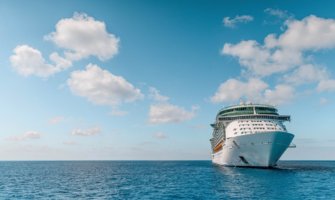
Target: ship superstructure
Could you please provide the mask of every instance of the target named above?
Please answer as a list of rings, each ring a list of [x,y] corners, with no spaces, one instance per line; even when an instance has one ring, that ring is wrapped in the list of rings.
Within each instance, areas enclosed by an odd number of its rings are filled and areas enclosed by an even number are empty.
[[[273,106],[261,104],[241,104],[238,105],[226,107],[220,110],[216,117],[215,123],[211,124],[213,131],[212,138],[210,139],[212,150],[212,162],[219,165],[232,166],[261,167],[274,167],[279,159],[292,142],[294,135],[288,132],[283,123],[290,120],[290,115],[279,115],[277,109]]]

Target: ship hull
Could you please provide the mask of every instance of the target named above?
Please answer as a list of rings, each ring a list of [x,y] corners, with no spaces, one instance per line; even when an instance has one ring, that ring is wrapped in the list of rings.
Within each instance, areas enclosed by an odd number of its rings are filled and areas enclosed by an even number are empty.
[[[271,167],[275,166],[277,162],[282,155],[289,146],[293,139],[294,135],[287,132],[276,131],[272,132],[264,132],[233,137],[227,138],[220,151],[212,154],[212,161],[214,164],[226,166],[251,167]]]

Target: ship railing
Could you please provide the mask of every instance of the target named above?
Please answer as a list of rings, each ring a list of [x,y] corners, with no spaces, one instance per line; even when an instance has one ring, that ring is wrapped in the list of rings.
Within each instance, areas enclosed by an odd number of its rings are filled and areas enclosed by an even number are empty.
[[[283,121],[289,121],[291,120],[289,115],[269,115],[259,114],[255,114],[253,115],[239,115],[235,116],[219,117],[218,119],[221,121],[229,121],[241,119],[271,119]]]
[[[256,106],[264,107],[275,108],[275,106],[268,104],[262,104],[254,103],[256,104],[252,103],[244,103],[246,104],[233,105],[227,106],[219,110],[220,113],[221,111],[233,108],[244,107],[242,106],[251,107],[256,107],[254,106],[258,107]]]

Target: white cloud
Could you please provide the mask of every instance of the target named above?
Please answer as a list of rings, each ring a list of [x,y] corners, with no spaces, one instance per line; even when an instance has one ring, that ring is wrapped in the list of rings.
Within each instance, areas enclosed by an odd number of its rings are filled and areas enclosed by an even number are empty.
[[[74,129],[71,134],[73,135],[80,136],[91,136],[96,135],[100,133],[101,133],[101,129],[98,127],[93,127],[95,128],[85,129],[87,130],[79,129]]]
[[[111,58],[118,53],[118,47],[119,39],[114,35],[108,32],[106,28],[106,24],[104,22],[96,20],[86,14],[82,13],[74,13],[73,18],[68,18],[62,19],[57,23],[55,28],[56,30],[45,37],[47,40],[51,40],[53,42],[59,47],[66,49],[65,54],[66,58],[70,60],[79,60],[91,56],[95,56],[102,60],[106,60]]]
[[[61,56],[56,52],[51,53],[49,57],[50,63],[43,57],[40,51],[27,45],[19,45],[13,50],[14,54],[10,58],[12,67],[20,74],[24,76],[29,76],[33,75],[41,77],[46,77],[66,69],[72,66],[72,61],[79,60],[91,56],[95,56],[102,60],[106,60],[111,58],[118,53],[118,47],[119,39],[112,34],[107,32],[106,26],[104,22],[98,21],[91,17],[85,14],[75,13],[72,18],[61,19],[56,25],[56,31],[51,33],[44,38],[51,41],[64,50],[64,57]]]
[[[319,68],[311,64],[307,64],[305,65],[301,65],[290,74],[288,74],[284,76],[284,80],[288,83],[296,84],[296,85],[321,81],[327,79],[328,79],[329,76],[327,70],[324,68]]]
[[[153,137],[157,139],[166,139],[167,137],[165,133],[161,132],[158,132],[154,133]]]
[[[237,101],[245,97],[249,100],[252,101],[259,101],[261,98],[261,92],[265,90],[268,86],[266,83],[259,79],[251,79],[247,81],[249,82],[243,82],[236,79],[229,79],[220,85],[217,91],[211,99],[212,103],[228,102]]]
[[[280,84],[281,85],[277,85],[274,90],[267,89],[264,93],[264,98],[263,98],[265,103],[268,103],[272,105],[279,105],[289,103],[295,96],[295,92],[294,88],[288,85]]]
[[[42,53],[38,50],[31,47],[27,45],[19,45],[13,50],[14,54],[10,58],[11,64],[14,69],[20,74],[24,76],[29,76],[33,75],[41,77],[47,77],[53,74],[61,71],[71,66],[72,64],[71,62],[61,57],[56,53],[52,53],[50,56],[50,60],[56,64],[48,64],[44,58],[43,59]]]
[[[152,124],[176,123],[179,123],[188,120],[192,119],[195,115],[196,111],[200,108],[197,106],[192,106],[191,110],[189,111],[188,111],[182,107],[177,106],[172,104],[168,102],[170,98],[166,96],[161,95],[159,90],[153,87],[149,87],[149,93],[148,97],[154,101],[156,102],[154,104],[150,106],[149,113],[149,122]]]
[[[246,67],[252,74],[260,76],[268,76],[276,73],[285,72],[304,64],[309,64],[305,54],[308,52],[315,51],[322,49],[335,48],[335,20],[320,18],[312,15],[300,20],[287,20],[285,24],[286,25],[286,29],[281,35],[277,36],[273,34],[269,34],[264,40],[264,44],[260,44],[254,40],[242,41],[236,44],[225,43],[221,52],[222,54],[237,57],[241,66]]]
[[[259,43],[255,40],[241,41],[236,44],[225,43],[221,51],[221,55],[229,55],[237,58],[241,66],[248,70],[242,70],[242,74],[247,78],[249,77],[249,82],[242,82],[235,79],[230,79],[221,84],[215,95],[211,99],[213,103],[224,102],[232,102],[244,97],[252,101],[268,103],[276,105],[290,102],[295,96],[296,87],[300,87],[305,84],[317,84],[317,90],[320,92],[331,91],[335,91],[335,80],[330,78],[330,74],[325,67],[318,67],[312,60],[310,55],[318,50],[335,48],[335,19],[330,19],[320,18],[312,15],[299,20],[294,19],[285,15],[285,11],[267,9],[264,11],[271,15],[274,15],[280,18],[288,17],[285,23],[285,29],[281,35],[270,34],[265,37],[263,44]],[[279,83],[272,89],[258,77],[271,76],[273,81],[277,76]],[[252,77],[257,77],[258,84],[250,84]]]
[[[149,90],[149,98],[150,98],[156,101],[162,101],[160,102],[167,101],[169,100],[169,97],[161,95],[160,92],[160,91],[153,87],[150,87]]]
[[[225,26],[231,28],[237,27],[236,26],[236,24],[241,23],[246,23],[252,21],[253,21],[253,17],[249,15],[242,15],[240,16],[238,15],[233,18],[228,17],[224,17],[223,21],[224,25]]]
[[[9,140],[16,141],[21,141],[33,139],[39,139],[41,136],[41,134],[35,131],[29,131],[21,135],[15,136],[8,138]]]
[[[287,12],[289,11],[284,10],[269,8],[267,8],[263,11],[268,14],[279,18],[282,19],[292,18],[292,15]]]
[[[126,102],[132,102],[143,98],[143,95],[140,90],[136,88],[130,83],[121,76],[117,76],[113,74],[106,70],[102,69],[98,65],[88,64],[85,70],[79,70],[72,72],[70,77],[67,82],[70,89],[75,95],[81,96],[87,98],[91,102],[95,104],[102,105],[110,105],[115,106],[121,103]]]
[[[302,62],[301,53],[290,49],[281,49],[277,48],[273,49],[269,49],[266,45],[270,45],[273,46],[274,40],[271,34],[270,36],[266,38],[266,42],[265,46],[261,45],[257,42],[253,40],[243,41],[235,45],[226,43],[221,51],[222,55],[228,55],[233,56],[238,58],[240,65],[247,68],[249,72],[255,75],[262,76],[267,76],[276,73],[280,72],[284,72],[288,70],[301,64]]]
[[[277,38],[278,46],[284,48],[288,48],[297,50],[301,51],[308,50],[316,50],[330,48],[335,48],[335,19],[329,19],[321,18],[311,15],[301,20],[289,20],[286,22],[287,30]]]
[[[294,97],[294,88],[290,86],[282,84],[276,86],[273,90],[268,88],[270,86],[259,79],[252,78],[245,82],[234,79],[230,79],[225,82],[221,84],[216,93],[211,98],[212,103],[220,103],[227,102],[225,103],[234,102],[245,98],[249,101],[256,103],[266,103],[274,105],[284,104],[290,102]]]
[[[335,91],[335,80],[333,79],[326,79],[328,80],[324,80],[320,81],[317,87],[317,89],[319,92],[323,92],[326,91],[331,92]]]
[[[192,110],[188,111],[181,107],[165,102],[157,104],[155,104],[150,106],[149,115],[149,122],[152,124],[174,123],[177,123],[192,119],[195,115],[196,108],[192,108]]]
[[[64,117],[62,116],[58,116],[51,118],[49,121],[49,123],[54,125],[57,124],[58,124],[64,120]]]
[[[72,62],[71,61],[64,58],[60,56],[57,52],[52,52],[54,53],[50,54],[49,59],[55,63],[57,68],[60,70],[62,70],[67,69],[67,68],[72,66]]]

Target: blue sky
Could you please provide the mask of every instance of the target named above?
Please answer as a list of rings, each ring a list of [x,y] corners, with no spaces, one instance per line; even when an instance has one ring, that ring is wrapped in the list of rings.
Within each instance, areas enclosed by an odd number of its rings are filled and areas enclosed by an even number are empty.
[[[296,135],[294,142],[298,148],[286,151],[282,159],[335,159],[335,129],[332,124],[335,118],[335,77],[333,56],[335,52],[335,22],[334,3],[325,1],[321,4],[312,1],[307,2],[271,1],[260,3],[245,1],[86,1],[0,1],[0,37],[1,41],[0,58],[1,97],[0,160],[56,160],[111,159],[115,160],[168,159],[210,159],[210,147],[209,140],[212,131],[209,124],[213,122],[217,111],[224,106],[238,103],[240,99],[277,105],[281,114],[291,114],[292,122],[287,123],[287,129]]]

